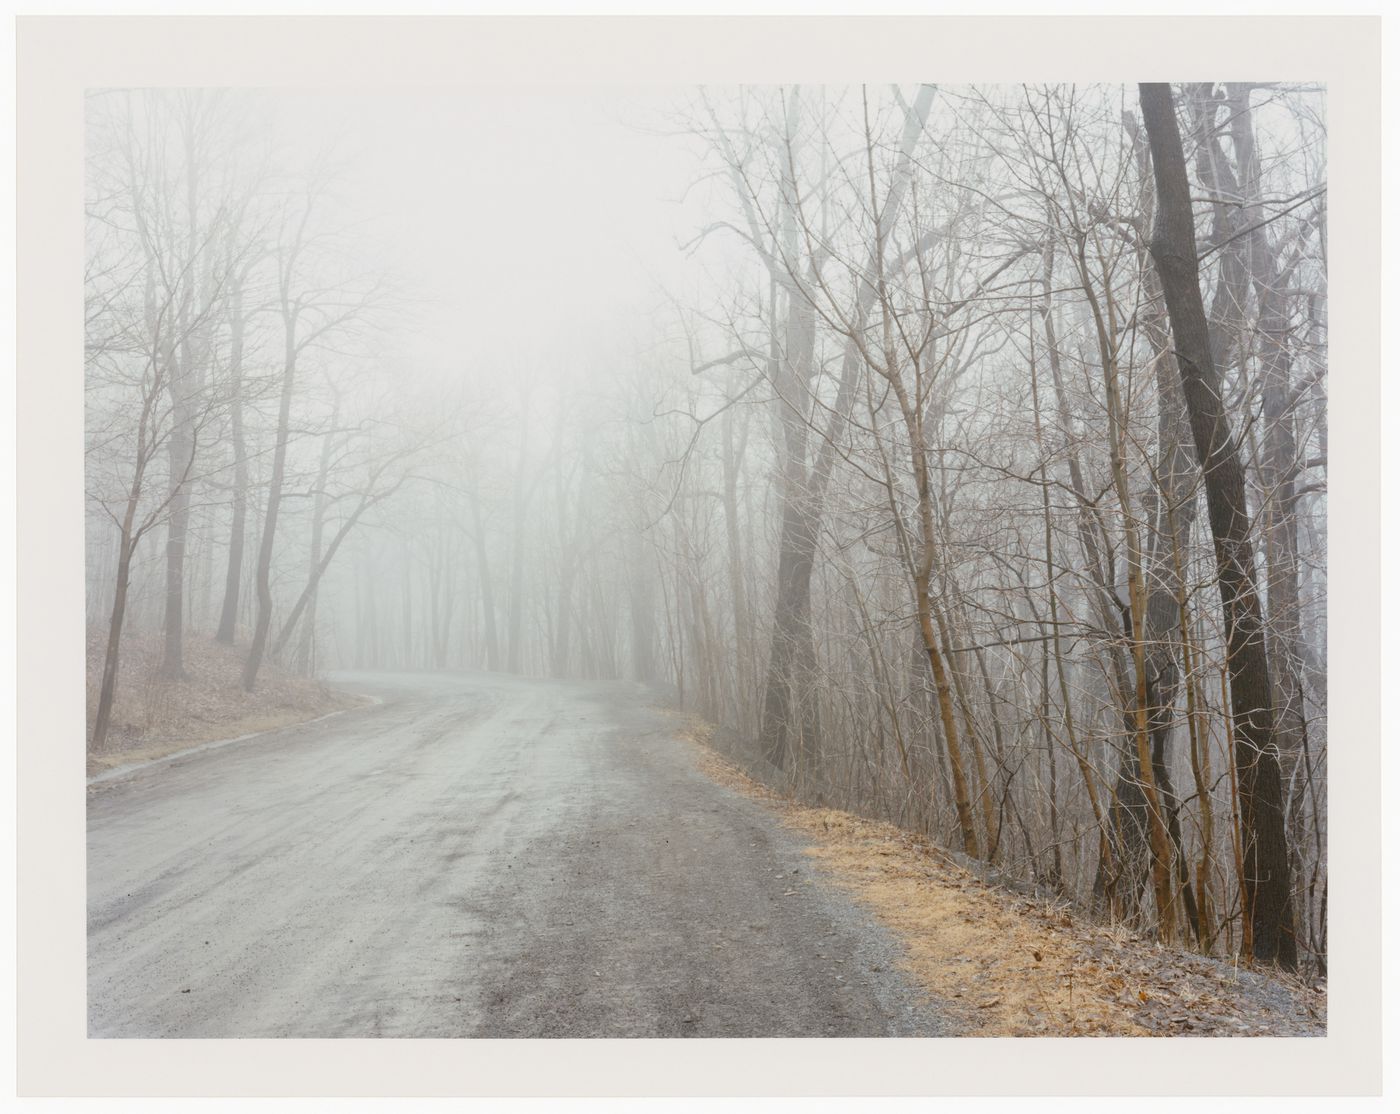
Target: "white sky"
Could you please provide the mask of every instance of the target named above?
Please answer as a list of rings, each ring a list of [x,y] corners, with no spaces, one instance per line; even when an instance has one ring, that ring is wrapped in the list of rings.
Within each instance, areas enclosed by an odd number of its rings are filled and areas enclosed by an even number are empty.
[[[420,370],[491,378],[567,362],[610,340],[658,302],[661,285],[683,284],[688,270],[677,244],[695,234],[697,216],[679,201],[697,173],[694,143],[641,131],[642,127],[666,127],[665,109],[685,96],[685,89],[567,92],[483,87],[478,91],[297,94],[289,107],[311,127],[338,132],[350,162],[337,187],[350,212],[370,216],[373,235],[388,264],[404,278],[410,299],[430,299],[414,313],[421,327],[415,335],[396,339]]]

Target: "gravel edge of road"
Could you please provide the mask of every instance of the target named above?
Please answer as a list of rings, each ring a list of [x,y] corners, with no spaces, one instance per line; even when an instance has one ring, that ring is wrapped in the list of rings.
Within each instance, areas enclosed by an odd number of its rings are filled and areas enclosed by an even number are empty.
[[[1326,990],[1280,976],[1233,967],[1228,961],[1161,946],[1118,927],[1089,922],[1062,902],[1042,901],[996,885],[910,833],[839,810],[807,807],[758,781],[707,742],[711,725],[681,714],[676,735],[692,748],[698,768],[713,780],[765,807],[807,842],[812,865],[892,933],[904,951],[904,967],[926,993],[947,1012],[951,1026],[962,1036],[1326,1037]],[[1003,955],[980,954],[968,937],[955,943],[931,939],[930,927],[959,928],[965,923],[979,936],[996,938]],[[923,917],[914,908],[930,890],[942,890],[945,911]],[[1066,994],[1056,992],[1056,967],[1077,972],[1066,1012]],[[977,972],[965,977],[963,963]]]

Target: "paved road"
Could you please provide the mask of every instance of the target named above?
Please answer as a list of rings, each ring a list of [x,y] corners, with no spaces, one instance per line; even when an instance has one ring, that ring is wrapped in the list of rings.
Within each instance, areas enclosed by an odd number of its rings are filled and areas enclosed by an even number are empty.
[[[88,787],[89,1034],[98,1037],[664,1037],[938,1035],[938,1022],[899,971],[893,942],[815,872],[797,840],[765,808],[711,782],[638,686],[537,682],[462,674],[343,674],[336,681],[385,700],[377,706],[182,758]]]

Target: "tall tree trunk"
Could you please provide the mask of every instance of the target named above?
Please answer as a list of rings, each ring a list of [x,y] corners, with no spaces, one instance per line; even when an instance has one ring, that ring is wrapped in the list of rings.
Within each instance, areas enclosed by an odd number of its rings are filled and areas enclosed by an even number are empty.
[[[1160,283],[1147,252],[1148,231],[1154,206],[1150,152],[1135,116],[1125,112],[1125,121],[1137,160],[1140,180],[1137,224],[1141,235],[1137,256],[1143,273],[1143,310],[1140,314],[1141,327],[1150,352],[1157,393],[1157,454],[1153,471],[1155,483],[1145,498],[1149,517],[1145,552],[1145,593],[1146,702],[1151,750],[1151,769],[1176,861],[1179,889],[1187,920],[1199,944],[1205,931],[1190,880],[1181,827],[1179,798],[1170,779],[1171,745],[1176,720],[1175,706],[1182,684],[1181,572],[1177,554],[1186,550],[1195,516],[1196,488],[1199,478],[1179,373],[1172,353]],[[1135,758],[1125,776],[1143,777]],[[1201,808],[1208,811],[1209,801],[1202,800]]]
[[[556,605],[550,667],[552,676],[563,679],[568,676],[570,660],[574,586],[579,566],[579,544],[582,527],[581,507],[587,495],[581,484],[570,499],[561,454],[556,454],[555,475],[555,495],[560,558],[559,593]],[[562,417],[555,439],[563,441]],[[572,505],[574,511],[571,524],[569,510]]]
[[[1255,957],[1290,969],[1297,966],[1297,951],[1273,697],[1261,607],[1254,580],[1254,560],[1240,455],[1223,399],[1200,288],[1190,189],[1170,84],[1145,82],[1138,88],[1151,150],[1158,202],[1150,249],[1160,275],[1198,457],[1203,463],[1208,512],[1215,547],[1220,595],[1225,614],[1232,717],[1242,819],[1246,839],[1243,890]]]
[[[243,420],[243,366],[244,324],[242,306],[242,284],[240,279],[231,290],[229,315],[230,337],[230,419],[234,469],[231,518],[224,595],[216,641],[228,645],[234,643],[242,577],[246,527],[248,480],[247,448]]]
[[[782,509],[776,610],[759,734],[767,757],[781,767],[803,746],[816,746],[820,729],[815,700],[816,658],[811,626],[811,578],[825,495],[846,415],[854,400],[865,322],[876,296],[876,284],[884,270],[884,243],[902,203],[913,171],[913,154],[933,104],[934,88],[923,84],[906,112],[899,159],[877,219],[875,241],[861,279],[843,357],[840,382],[817,461],[807,470],[808,438],[815,314],[810,292],[801,288],[798,264],[798,189],[793,153],[799,105],[795,93],[785,122],[783,244],[786,266],[773,271],[772,278],[787,291],[788,311],[783,350],[779,352],[775,333],[767,373],[778,397],[781,453],[779,487]],[[818,280],[818,263],[810,259],[808,280]]]
[[[100,691],[90,746],[94,751],[102,748],[109,732],[118,678],[120,649],[126,610],[130,578],[131,552],[129,525],[124,526],[116,577],[115,593],[108,633]]]
[[[170,375],[172,398],[172,428],[169,440],[170,487],[168,505],[165,581],[164,640],[161,676],[171,679],[184,679],[183,651],[185,558],[189,518],[189,497],[188,482],[194,450],[191,426],[191,413],[186,384],[181,382],[190,372],[186,366]]]
[[[521,440],[515,486],[516,495],[513,530],[509,609],[508,614],[507,673],[520,674],[524,667],[524,646],[525,534],[527,494],[525,480],[528,457],[528,422],[522,414]]]
[[[134,523],[144,479],[144,447],[138,451],[136,471],[122,521],[118,562],[116,571],[115,588],[98,702],[90,744],[91,749],[98,750],[104,745],[109,732],[118,679],[121,640],[126,616],[132,558],[137,538]],[[144,444],[146,415],[143,414],[141,440]]]
[[[319,578],[318,569],[322,555],[327,482],[329,475],[335,428],[338,424],[340,402],[338,397],[331,418],[331,429],[323,439],[314,498],[308,577],[310,596],[305,605],[308,615],[303,637],[298,647],[296,668],[306,674],[309,664],[311,638],[314,632],[315,586]],[[302,610],[300,604],[289,617],[275,643],[272,652],[273,658],[280,660]]]
[[[494,584],[478,498],[474,490],[470,496],[474,530],[473,537],[479,571],[479,582],[481,597],[482,617],[485,639],[487,669],[494,672],[501,669],[501,658],[494,593]]]
[[[207,356],[208,342],[205,311],[212,298],[213,271],[206,262],[201,268],[201,227],[199,217],[200,160],[195,111],[187,106],[183,130],[185,158],[187,236],[178,315],[180,341],[178,358],[171,344],[171,365],[168,378],[172,405],[172,427],[169,441],[170,481],[169,515],[167,529],[164,651],[160,674],[169,679],[184,679],[183,636],[185,625],[185,571],[190,511],[190,482],[195,451],[194,402],[201,388],[202,365]]]
[[[401,605],[402,616],[401,667],[412,668],[415,663],[414,646],[414,601],[412,571],[412,539],[404,538],[401,545],[400,569]]]
[[[450,574],[453,564],[448,548],[446,532],[439,529],[436,535],[429,572],[430,582],[432,654],[434,668],[440,670],[446,669],[452,620],[455,604]]]
[[[98,702],[90,745],[95,751],[104,745],[109,732],[118,682],[121,640],[127,615],[132,560],[136,545],[155,517],[150,515],[138,528],[137,514],[146,486],[146,473],[154,451],[151,434],[154,408],[164,389],[160,379],[169,367],[160,363],[162,353],[158,344],[152,349],[152,381],[144,394],[137,430],[134,466],[120,525],[119,549],[114,594]],[[148,324],[156,337],[152,270],[148,265],[146,285],[146,307]]]
[[[646,558],[644,539],[640,528],[632,528],[628,534],[628,552],[630,569],[628,579],[630,634],[630,655],[633,679],[644,684],[653,684],[658,678],[656,657],[657,639],[655,616],[655,592],[652,571]],[[669,609],[665,615],[669,623]]]
[[[297,349],[296,338],[297,316],[283,289],[284,367],[280,394],[278,424],[256,571],[257,613],[253,637],[241,680],[245,691],[253,691],[266,648],[270,630],[273,602],[270,584],[271,567],[285,476],[287,448],[290,432],[291,405],[295,390]]]
[[[1061,622],[1048,474],[1049,464],[1042,423],[1038,367],[1035,351],[1035,331],[1033,322],[1028,330],[1032,410],[1036,444],[1040,461],[1040,483],[1045,575],[1048,597],[1050,638],[1045,647],[1045,661],[1054,660],[1066,746],[1074,758],[1083,782],[1098,835],[1099,860],[1096,878],[1102,880],[1110,907],[1117,903],[1113,887],[1116,876],[1108,824],[1099,800],[1097,784],[1089,758],[1077,743],[1072,701],[1060,633]],[[1050,313],[1050,274],[1047,266],[1044,300],[1038,308],[1053,344],[1053,327],[1048,324]],[[1042,684],[1046,687],[1047,729],[1049,700],[1048,678],[1043,675]],[[1056,876],[1061,873],[1057,843],[1056,860]]]
[[[772,276],[786,296],[786,318],[780,340],[775,319],[770,337],[768,377],[776,396],[776,420],[780,455],[777,488],[781,515],[775,608],[760,725],[760,738],[766,758],[778,768],[789,768],[802,752],[817,747],[819,724],[815,697],[816,659],[811,623],[811,579],[818,529],[818,498],[811,486],[807,463],[809,438],[808,419],[816,328],[815,307],[791,270]],[[782,186],[783,201],[780,249],[790,268],[796,268],[799,252],[798,187],[793,149],[800,120],[799,94],[793,90],[785,120]]]
[[[1303,730],[1299,578],[1296,495],[1297,443],[1294,431],[1288,315],[1283,267],[1263,225],[1265,219],[1248,84],[1233,83],[1228,86],[1227,107],[1243,206],[1237,219],[1249,230],[1244,256],[1256,298],[1260,362],[1264,446],[1259,477],[1264,496],[1265,542],[1269,653],[1279,707],[1276,727],[1281,751],[1290,769],[1301,758]]]
[[[747,438],[747,426],[736,447],[733,426],[733,407],[727,407],[721,418],[723,499],[728,561],[728,578],[733,615],[735,662],[735,706],[741,716],[748,707],[752,675],[750,660],[751,634],[748,602],[743,569],[743,550],[738,517],[737,481],[739,466]]]
[[[819,730],[815,694],[817,664],[811,625],[811,582],[817,526],[813,515],[803,504],[801,496],[789,489],[789,497],[785,497],[779,547],[778,581],[760,732],[766,758],[780,768],[788,768],[802,752],[816,747]]]
[[[1149,872],[1147,805],[1135,742],[1134,689],[1128,670],[1127,656],[1118,640],[1105,640],[1101,651],[1107,659],[1112,698],[1123,715],[1124,735],[1114,742],[1120,764],[1105,812],[1111,839],[1101,845],[1093,888],[1095,899],[1106,905],[1113,916],[1124,916],[1135,908]],[[1063,449],[1071,488],[1077,500],[1076,533],[1092,587],[1090,601],[1101,628],[1106,632],[1118,630],[1126,623],[1115,591],[1108,536],[1099,503],[1090,490],[1073,436],[1073,414],[1066,386],[1054,309],[1048,294],[1054,287],[1054,257],[1052,245],[1046,249],[1043,262],[1043,287],[1047,295],[1040,310],[1057,414],[1067,439]]]

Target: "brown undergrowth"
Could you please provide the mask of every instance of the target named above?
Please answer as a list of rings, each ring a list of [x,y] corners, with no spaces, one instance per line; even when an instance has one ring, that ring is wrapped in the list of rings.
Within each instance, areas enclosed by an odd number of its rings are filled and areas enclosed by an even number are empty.
[[[256,691],[245,693],[240,682],[247,647],[223,645],[207,638],[188,637],[184,646],[185,680],[170,680],[160,677],[161,645],[160,638],[130,638],[124,643],[120,681],[107,743],[100,751],[88,750],[86,773],[90,776],[116,767],[159,758],[200,744],[285,727],[365,703],[364,698],[330,689],[311,678],[298,676],[269,662],[260,671]],[[97,702],[96,686],[101,677],[103,644],[95,635],[88,645],[88,724],[90,730]]]
[[[831,879],[867,908],[903,943],[907,969],[947,1013],[962,1036],[1322,1036],[1326,1033],[1325,991],[1181,950],[1163,947],[1121,928],[1097,923],[1063,903],[1017,894],[978,877],[918,835],[836,809],[803,807],[751,778],[708,746],[712,728],[687,716],[679,733],[695,746],[701,769],[716,781],[775,810],[784,822],[812,842],[808,852]]]

